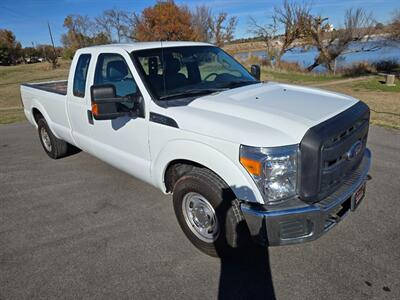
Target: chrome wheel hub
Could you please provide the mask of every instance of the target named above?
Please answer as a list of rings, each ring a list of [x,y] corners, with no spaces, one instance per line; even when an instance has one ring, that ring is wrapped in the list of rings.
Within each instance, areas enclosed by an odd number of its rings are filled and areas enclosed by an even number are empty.
[[[48,152],[51,152],[52,148],[51,141],[49,136],[48,133],[44,127],[43,126],[40,130],[40,133],[41,139],[45,148]]]
[[[185,195],[182,204],[183,214],[186,222],[188,226],[197,237],[203,241],[208,243],[212,243],[218,238],[219,230],[218,221],[214,209],[207,199],[201,195],[197,193],[192,192]]]

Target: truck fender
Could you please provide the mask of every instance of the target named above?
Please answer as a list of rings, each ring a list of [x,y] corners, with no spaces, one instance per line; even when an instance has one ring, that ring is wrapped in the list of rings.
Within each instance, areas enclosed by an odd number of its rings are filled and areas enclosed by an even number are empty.
[[[37,126],[37,124],[34,118],[33,114],[33,110],[36,109],[42,114],[45,120],[53,134],[59,139],[61,139],[59,135],[57,134],[56,125],[51,119],[47,112],[41,103],[35,98],[34,97],[31,101],[30,114],[32,122],[35,126],[36,128]]]
[[[167,143],[158,154],[152,163],[151,170],[153,184],[166,193],[165,179],[165,173],[170,163],[176,160],[187,160],[205,166],[222,178],[230,187],[238,199],[250,202],[264,203],[258,189],[249,175],[226,156],[219,151],[203,143],[187,140],[175,140]]]

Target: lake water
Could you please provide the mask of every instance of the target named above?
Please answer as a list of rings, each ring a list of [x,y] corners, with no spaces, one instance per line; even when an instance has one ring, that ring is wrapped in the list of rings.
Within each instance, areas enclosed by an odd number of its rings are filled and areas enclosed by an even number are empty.
[[[373,62],[383,60],[393,60],[400,61],[400,41],[396,42],[392,41],[387,41],[383,47],[376,51],[366,52],[348,53],[341,56],[337,59],[337,67],[341,67],[347,65],[357,62],[364,61]],[[314,47],[306,51],[300,48],[294,48],[292,51],[285,53],[282,59],[286,61],[295,62],[299,63],[302,67],[306,67],[310,65],[314,62],[314,58],[317,56],[318,52]],[[266,58],[266,53],[263,51],[255,51],[253,52],[246,52],[235,54],[235,57],[239,59],[246,59],[250,54],[262,58]],[[369,41],[371,42],[356,43],[350,46],[350,50],[356,50],[362,47],[369,47],[376,45],[382,45],[383,41]],[[317,71],[324,71],[324,67],[319,67],[314,70]]]

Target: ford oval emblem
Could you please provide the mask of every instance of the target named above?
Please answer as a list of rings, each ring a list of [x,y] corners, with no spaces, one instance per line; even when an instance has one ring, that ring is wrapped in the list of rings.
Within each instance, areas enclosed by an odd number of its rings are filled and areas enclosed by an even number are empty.
[[[361,152],[363,146],[361,141],[357,141],[357,142],[353,144],[347,152],[346,154],[346,158],[347,160],[351,160],[358,156]]]

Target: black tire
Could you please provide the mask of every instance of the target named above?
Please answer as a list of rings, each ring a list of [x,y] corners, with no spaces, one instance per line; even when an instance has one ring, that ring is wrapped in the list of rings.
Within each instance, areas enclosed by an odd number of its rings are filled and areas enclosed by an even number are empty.
[[[53,159],[57,159],[66,156],[69,152],[70,148],[68,143],[64,141],[59,139],[53,134],[44,118],[42,118],[37,121],[38,126],[38,130],[39,138],[43,148],[47,155]],[[49,145],[46,145],[45,140],[49,141]],[[47,134],[48,139],[42,137]],[[50,144],[50,149],[49,147]]]
[[[250,239],[250,235],[239,206],[239,202],[235,197],[233,193],[223,180],[210,170],[205,168],[194,167],[192,170],[180,178],[175,184],[173,192],[173,202],[175,213],[181,228],[192,244],[200,250],[208,255],[216,257],[229,257],[241,250],[246,249]],[[185,218],[183,204],[185,196],[189,193],[195,193],[201,195],[210,203],[214,210],[218,221],[219,233],[214,241],[210,242],[206,242],[199,238],[193,231]]]

